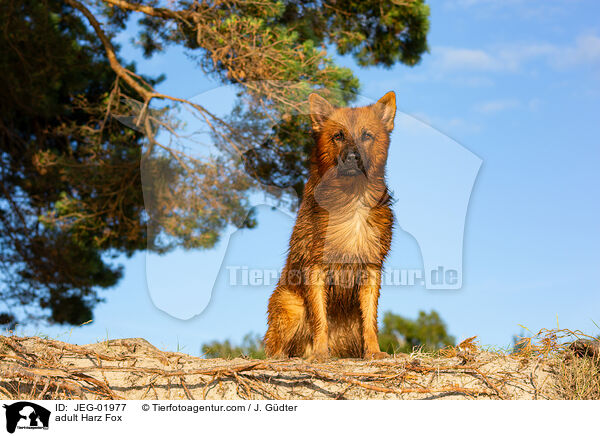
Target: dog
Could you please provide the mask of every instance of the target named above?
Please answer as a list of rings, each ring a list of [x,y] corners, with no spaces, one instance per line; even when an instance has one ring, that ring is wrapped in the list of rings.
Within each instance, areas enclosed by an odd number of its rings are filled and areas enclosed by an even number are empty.
[[[310,118],[315,145],[311,157],[309,178],[306,184],[289,245],[287,260],[278,283],[268,302],[268,329],[265,336],[265,350],[268,357],[276,358],[299,357],[320,361],[330,357],[378,359],[388,357],[387,353],[380,351],[377,334],[377,311],[383,263],[390,249],[394,219],[391,207],[392,200],[385,179],[385,169],[396,110],[396,98],[394,92],[389,92],[374,104],[355,108],[347,107],[337,108],[314,92],[309,97]]]

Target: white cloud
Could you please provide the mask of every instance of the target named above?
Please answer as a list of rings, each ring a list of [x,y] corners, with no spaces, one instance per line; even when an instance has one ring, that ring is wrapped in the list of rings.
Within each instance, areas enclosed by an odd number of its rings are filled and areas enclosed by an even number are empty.
[[[480,132],[482,129],[480,125],[459,117],[451,117],[431,116],[423,112],[416,112],[407,115],[409,115],[450,137],[461,137],[466,135]]]
[[[550,16],[554,17],[564,15],[565,11],[573,6],[578,0],[447,0],[442,4],[449,9],[467,9],[488,15],[501,13],[505,16],[513,16],[517,15],[521,18],[544,20]]]
[[[535,112],[539,109],[543,102],[538,98],[532,98],[525,102],[522,102],[517,99],[511,98],[504,99],[499,99],[486,101],[475,105],[474,110],[479,113],[488,115],[514,109],[527,110]]]
[[[586,64],[596,64],[600,63],[600,37],[589,34],[578,37],[574,45],[569,47],[564,47],[560,50],[556,50],[555,55],[551,60],[552,64],[559,68],[566,68]]]
[[[502,68],[502,65],[491,55],[482,50],[474,49],[457,48],[447,47],[441,47],[433,50],[433,54],[437,55],[436,66],[446,71],[459,70],[484,71],[496,71]]]
[[[520,102],[515,99],[500,99],[498,100],[493,100],[489,101],[476,105],[475,110],[481,113],[488,114],[500,112],[502,111],[516,108],[520,106]]]
[[[518,72],[524,70],[535,62],[542,62],[543,66],[552,68],[556,70],[563,70],[584,65],[590,65],[595,66],[600,64],[600,37],[589,34],[579,36],[573,43],[560,45],[559,44],[541,43],[514,44],[498,46],[487,49],[477,49],[450,47],[433,47],[432,52],[434,70],[442,72]]]
[[[449,0],[445,3],[448,5],[451,5],[463,7],[480,6],[503,6],[518,3],[522,3],[522,0]]]

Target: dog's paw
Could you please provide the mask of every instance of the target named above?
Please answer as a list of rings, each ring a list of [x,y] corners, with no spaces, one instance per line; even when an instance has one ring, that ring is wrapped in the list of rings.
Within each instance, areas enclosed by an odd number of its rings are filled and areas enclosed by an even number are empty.
[[[388,353],[380,351],[376,352],[370,353],[367,353],[365,357],[368,359],[372,360],[376,360],[388,358],[391,356]]]
[[[324,351],[322,352],[316,352],[310,355],[307,359],[308,362],[313,363],[321,363],[326,361],[330,359],[330,355],[328,351]]]

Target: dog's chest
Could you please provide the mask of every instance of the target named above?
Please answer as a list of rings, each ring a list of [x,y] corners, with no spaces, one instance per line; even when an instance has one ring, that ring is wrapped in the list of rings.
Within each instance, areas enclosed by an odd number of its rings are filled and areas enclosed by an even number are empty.
[[[334,261],[344,261],[375,262],[380,256],[380,247],[381,239],[380,230],[374,221],[371,208],[357,201],[338,210],[330,211],[324,237],[325,242],[324,249],[325,258]]]

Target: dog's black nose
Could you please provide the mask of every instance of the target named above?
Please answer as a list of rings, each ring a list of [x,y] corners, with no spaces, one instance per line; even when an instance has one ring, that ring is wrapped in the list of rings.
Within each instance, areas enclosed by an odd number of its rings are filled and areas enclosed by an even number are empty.
[[[350,148],[342,155],[339,161],[338,170],[338,174],[344,176],[352,176],[357,175],[361,173],[365,173],[365,166],[362,159],[360,152],[357,148]]]
[[[360,155],[357,150],[352,150],[350,151],[349,151],[346,157],[346,160],[352,160],[357,161],[360,159]]]
[[[352,164],[356,163],[361,161],[362,158],[359,150],[355,147],[351,147],[347,149],[346,149],[345,153],[342,153],[341,157],[343,161]]]

